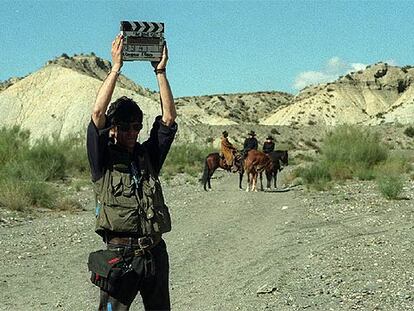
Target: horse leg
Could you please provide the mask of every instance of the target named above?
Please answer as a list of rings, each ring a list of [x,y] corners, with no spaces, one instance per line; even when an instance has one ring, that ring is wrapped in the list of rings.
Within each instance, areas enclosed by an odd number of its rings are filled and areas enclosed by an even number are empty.
[[[258,175],[257,177],[258,173],[256,172],[254,172],[252,176],[252,191],[257,192],[257,179]]]
[[[250,176],[250,172],[248,171],[246,171],[247,179],[247,183],[246,192],[250,191],[249,190],[250,184],[250,179],[251,181]]]
[[[260,172],[260,179],[261,191],[264,191],[263,187],[262,176],[263,172]]]
[[[242,190],[242,181],[244,172],[242,171],[240,171],[239,174],[239,189]]]
[[[251,175],[250,177],[251,172],[247,171],[246,170],[247,174],[247,183],[246,192],[249,192],[250,191],[251,181]]]
[[[274,173],[274,188],[277,189],[277,169]]]
[[[271,186],[272,173],[266,172],[266,179],[267,185],[267,189],[270,190]]]
[[[207,189],[211,191],[211,178],[214,172],[214,170],[210,171],[209,170],[208,179],[208,188],[210,189]]]

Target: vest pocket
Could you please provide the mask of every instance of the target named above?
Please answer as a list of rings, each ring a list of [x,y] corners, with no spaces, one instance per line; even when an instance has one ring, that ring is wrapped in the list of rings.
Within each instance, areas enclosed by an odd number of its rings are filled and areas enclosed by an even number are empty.
[[[119,206],[113,206],[103,205],[101,209],[97,219],[97,223],[102,227],[108,230],[118,232],[135,232],[141,234],[141,229],[139,225],[138,221],[140,217],[136,208],[127,208]]]
[[[122,177],[121,175],[113,174],[111,176],[110,186],[110,190],[112,194],[112,195],[116,197],[121,195],[123,191],[123,182]]]
[[[131,179],[127,175],[123,175],[115,173],[112,173],[110,183],[108,191],[112,194],[109,197],[108,204],[114,206],[118,206],[128,208],[137,207],[138,203],[134,193],[135,186],[131,183]]]
[[[171,219],[170,214],[168,208],[164,203],[162,206],[154,206],[154,217],[153,226],[155,231],[161,233],[165,233],[171,231]]]
[[[144,196],[142,201],[144,209],[144,213],[146,220],[145,230],[147,230],[149,234],[160,234],[171,231],[171,220],[168,208],[164,203],[164,200],[161,187],[159,181],[151,178],[143,182],[143,192]]]

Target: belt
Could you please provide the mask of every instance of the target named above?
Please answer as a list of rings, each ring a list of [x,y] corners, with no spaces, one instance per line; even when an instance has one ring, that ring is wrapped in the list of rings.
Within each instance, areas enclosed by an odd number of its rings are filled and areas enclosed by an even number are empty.
[[[137,248],[135,251],[137,256],[142,255],[144,251],[149,250],[156,246],[161,240],[161,236],[157,236],[151,237],[152,236],[148,236],[146,237],[139,237],[141,238],[133,237],[115,237],[111,238],[108,242],[108,244],[117,245],[128,246],[133,248]]]

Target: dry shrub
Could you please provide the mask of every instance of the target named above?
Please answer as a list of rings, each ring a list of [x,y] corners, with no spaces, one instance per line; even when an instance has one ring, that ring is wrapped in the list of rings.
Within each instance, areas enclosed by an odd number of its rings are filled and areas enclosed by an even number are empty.
[[[4,207],[10,210],[21,211],[25,211],[30,205],[30,198],[23,192],[25,192],[21,184],[16,182],[10,182],[6,183],[2,183],[0,186],[1,188],[0,195],[0,206]]]
[[[56,206],[54,207],[58,210],[63,211],[71,211],[82,210],[82,206],[81,203],[74,199],[68,198],[69,197],[64,197],[56,202]]]

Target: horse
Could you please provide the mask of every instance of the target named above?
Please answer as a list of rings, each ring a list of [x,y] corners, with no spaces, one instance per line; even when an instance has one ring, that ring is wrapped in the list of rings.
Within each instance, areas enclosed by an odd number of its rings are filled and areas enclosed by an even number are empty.
[[[267,189],[270,189],[271,185],[271,181],[273,177],[274,183],[274,188],[277,188],[277,173],[281,171],[283,168],[281,164],[284,166],[288,165],[288,150],[277,150],[267,154],[273,165],[269,165],[263,170],[259,173],[261,190],[263,191],[262,173],[265,171],[267,182]],[[243,171],[240,172],[239,188],[242,189],[242,185]],[[250,184],[250,176],[251,175],[247,174],[248,182],[248,188]]]
[[[231,171],[231,169],[226,163],[224,159],[220,157],[219,153],[211,153],[206,157],[205,162],[203,174],[200,180],[203,185],[205,191],[211,190],[211,183],[210,181],[213,174],[217,168],[220,168],[227,171]],[[243,167],[241,158],[239,154],[235,155],[234,163],[237,169],[233,171],[234,173],[238,171],[243,175]],[[241,189],[241,178],[239,186]],[[208,189],[206,188],[208,184]]]
[[[277,188],[277,175],[283,168],[283,166],[288,166],[288,151],[286,150],[277,150],[269,153],[268,155],[271,160],[273,165],[271,169],[265,171],[266,175],[267,183],[267,189],[271,189],[271,181],[273,177],[274,184],[274,188]],[[261,188],[263,191],[262,181],[262,177],[260,174]]]
[[[248,182],[246,190],[247,192],[251,189],[253,191],[257,191],[256,187],[258,175],[265,171],[271,171],[273,168],[273,163],[268,155],[260,151],[252,149],[248,151],[246,158],[244,160],[244,170],[246,171],[248,178]]]

